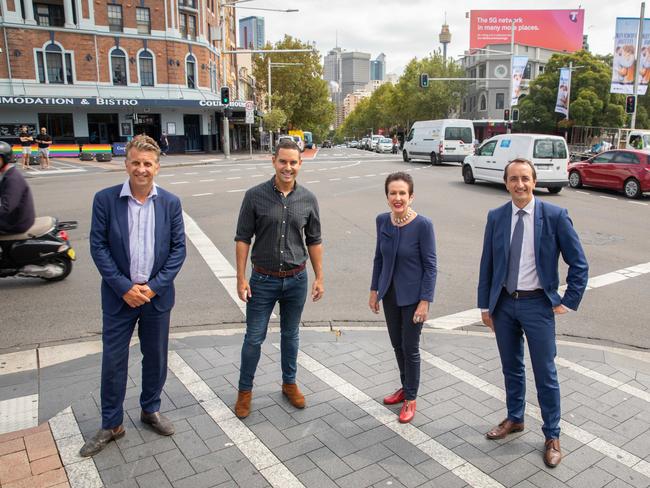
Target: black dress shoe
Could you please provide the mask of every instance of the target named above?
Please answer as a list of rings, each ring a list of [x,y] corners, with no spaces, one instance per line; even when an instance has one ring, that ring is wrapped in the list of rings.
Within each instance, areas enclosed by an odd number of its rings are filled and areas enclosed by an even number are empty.
[[[115,429],[101,429],[91,438],[86,442],[79,452],[80,456],[85,457],[93,456],[103,450],[109,442],[120,438],[125,435],[125,430],[123,426],[120,426]]]
[[[157,433],[161,435],[168,436],[174,434],[175,430],[172,422],[164,416],[158,412],[148,413],[142,410],[141,415],[141,421],[146,424],[150,425]]]

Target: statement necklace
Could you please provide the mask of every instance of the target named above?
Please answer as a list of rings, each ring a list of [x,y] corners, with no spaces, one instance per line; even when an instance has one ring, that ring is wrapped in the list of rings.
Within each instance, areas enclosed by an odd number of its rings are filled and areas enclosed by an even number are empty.
[[[397,217],[393,216],[393,220],[396,225],[399,225],[406,222],[410,219],[412,215],[412,211],[410,207],[407,211],[406,215],[403,217]]]

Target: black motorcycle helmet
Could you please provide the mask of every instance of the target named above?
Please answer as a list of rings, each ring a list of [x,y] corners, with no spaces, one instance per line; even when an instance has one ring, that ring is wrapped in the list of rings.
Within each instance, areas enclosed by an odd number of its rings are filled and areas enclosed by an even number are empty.
[[[0,169],[4,168],[8,164],[13,163],[14,159],[13,153],[11,145],[3,141],[0,141]]]

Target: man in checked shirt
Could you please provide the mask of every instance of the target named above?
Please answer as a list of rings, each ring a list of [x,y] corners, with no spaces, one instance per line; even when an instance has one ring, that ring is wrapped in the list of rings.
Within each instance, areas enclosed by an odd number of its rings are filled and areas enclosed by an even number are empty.
[[[272,160],[275,174],[271,179],[248,190],[245,195],[240,211],[236,233],[237,287],[239,298],[246,303],[246,332],[242,348],[238,398],[235,407],[235,413],[240,418],[246,418],[250,413],[254,375],[260,358],[261,346],[265,339],[270,317],[276,302],[280,305],[282,392],[295,408],[305,408],[305,400],[296,383],[297,358],[299,345],[299,325],[308,290],[308,276],[305,263],[309,256],[315,276],[311,291],[313,301],[318,301],[323,295],[322,246],[319,210],[316,198],[309,190],[295,182],[302,163],[299,147],[294,141],[282,140],[277,146]],[[246,279],[246,267],[249,251],[254,236],[254,241],[251,255],[252,271],[250,282]]]

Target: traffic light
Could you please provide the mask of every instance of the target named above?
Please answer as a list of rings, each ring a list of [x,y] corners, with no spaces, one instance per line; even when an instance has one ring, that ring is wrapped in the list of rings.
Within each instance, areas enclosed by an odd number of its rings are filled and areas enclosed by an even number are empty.
[[[229,87],[225,86],[221,88],[221,92],[220,90],[221,98],[221,103],[224,105],[229,105],[230,101],[230,94]]]
[[[631,114],[635,112],[636,97],[634,95],[630,95],[626,97],[626,113]]]
[[[519,119],[519,110],[517,109],[513,109],[512,112],[512,118],[513,122],[517,122]]]
[[[423,74],[420,74],[420,87],[423,88],[427,88],[429,85],[429,75],[425,73],[421,73]]]
[[[504,109],[504,119],[505,121],[509,121],[510,119],[510,109]]]

